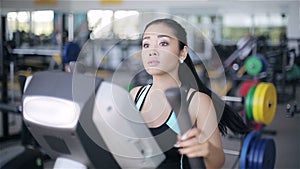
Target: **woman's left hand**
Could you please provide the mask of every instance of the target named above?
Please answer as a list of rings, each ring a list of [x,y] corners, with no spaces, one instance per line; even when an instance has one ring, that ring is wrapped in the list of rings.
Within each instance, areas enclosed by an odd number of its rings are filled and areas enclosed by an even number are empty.
[[[211,144],[207,139],[205,142],[201,143],[200,144],[199,139],[201,132],[198,128],[194,127],[182,135],[178,135],[178,140],[176,144],[177,147],[179,147],[179,151],[181,154],[185,154],[187,157],[191,158],[198,157],[202,157],[206,158],[210,155],[211,151]]]

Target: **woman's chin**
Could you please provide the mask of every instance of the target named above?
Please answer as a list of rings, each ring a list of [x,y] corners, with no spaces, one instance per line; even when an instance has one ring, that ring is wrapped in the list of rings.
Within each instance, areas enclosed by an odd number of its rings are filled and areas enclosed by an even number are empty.
[[[163,70],[156,67],[148,67],[146,70],[148,74],[153,75],[158,75],[166,72],[163,71]]]

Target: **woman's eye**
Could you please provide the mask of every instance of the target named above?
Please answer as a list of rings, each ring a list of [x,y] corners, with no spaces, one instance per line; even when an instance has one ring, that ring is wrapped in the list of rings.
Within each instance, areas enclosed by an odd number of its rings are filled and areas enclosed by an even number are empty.
[[[162,41],[164,42],[160,42],[160,45],[162,46],[166,46],[170,43],[166,42]]]
[[[144,43],[143,46],[143,48],[148,48],[149,46],[149,44],[148,43]]]

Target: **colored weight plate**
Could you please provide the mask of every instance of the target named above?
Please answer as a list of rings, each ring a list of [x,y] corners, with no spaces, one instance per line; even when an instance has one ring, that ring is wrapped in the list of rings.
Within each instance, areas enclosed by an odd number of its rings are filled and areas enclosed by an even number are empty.
[[[252,121],[251,126],[252,124],[252,128],[251,129],[255,131],[257,131],[261,130],[264,126],[264,124],[261,124],[254,121]]]
[[[258,83],[258,81],[252,80],[247,80],[243,82],[240,87],[239,91],[239,95],[242,97],[247,97],[245,96],[249,93],[248,92],[252,86],[256,86]]]
[[[258,169],[274,169],[276,158],[276,147],[275,143],[273,139],[265,139],[265,140],[261,146],[259,150],[260,150],[258,158]]]
[[[246,111],[246,117],[251,120],[255,119],[253,117],[253,112],[252,107],[253,103],[253,99],[256,88],[256,86],[252,86],[249,91],[246,97],[245,103]]]
[[[258,114],[263,113],[264,113],[262,109],[262,105],[264,104],[262,100],[263,97],[265,97],[265,93],[263,93],[265,87],[264,83],[260,83],[257,87],[257,91],[256,89],[253,99],[252,109],[254,120],[258,123],[262,124],[263,122],[263,120],[259,117],[262,117]]]
[[[266,97],[262,100],[264,101],[263,108],[263,113],[260,113],[260,119],[262,119],[263,123],[264,124],[268,125],[269,124],[272,122],[275,115],[276,110],[277,106],[277,95],[275,86],[271,83],[266,84],[266,86],[267,86],[265,90],[266,94],[264,96]]]
[[[262,94],[261,94],[264,87],[263,83],[261,83],[256,86],[255,92],[253,96],[252,105],[252,112],[253,118],[257,123],[261,123],[261,119],[258,118],[261,117],[257,114],[260,113],[259,105],[262,104],[261,100]]]
[[[277,105],[277,97],[276,90],[275,86],[271,83],[260,83],[257,87],[257,88],[254,95],[253,106],[253,114],[255,121],[257,121],[259,123],[266,124],[267,125],[271,123],[274,117],[276,111]]]
[[[252,169],[256,169],[255,166],[255,154],[258,144],[259,146],[259,140],[261,139],[257,138],[253,140],[252,139],[251,147],[247,157],[248,157],[247,160],[248,160],[247,163],[248,163],[247,168]]]
[[[247,160],[248,156],[247,158],[249,152],[251,148],[251,145],[252,141],[261,136],[260,132],[254,131],[253,131],[248,134],[247,135],[244,140],[243,143],[242,148],[240,154],[240,169],[245,169],[249,168],[246,166],[248,165],[247,161],[249,160]]]
[[[252,56],[248,58],[247,59],[245,63],[246,71],[249,75],[255,75],[259,74],[262,70],[263,65],[261,59],[256,56]]]
[[[266,140],[267,139],[261,138],[255,143],[257,144],[255,148],[254,156],[253,161],[253,168],[254,168],[258,169],[259,163],[259,158],[261,151],[262,146]]]
[[[258,59],[259,57],[262,62],[262,72],[265,72],[266,71],[268,66],[268,62],[266,58],[261,54],[257,54],[256,57],[257,55]]]

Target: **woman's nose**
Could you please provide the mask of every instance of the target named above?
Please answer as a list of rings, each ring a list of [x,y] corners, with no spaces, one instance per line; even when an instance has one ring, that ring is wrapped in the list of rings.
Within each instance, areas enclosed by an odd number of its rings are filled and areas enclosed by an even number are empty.
[[[157,50],[153,49],[152,48],[149,52],[149,56],[158,56],[158,54]]]

